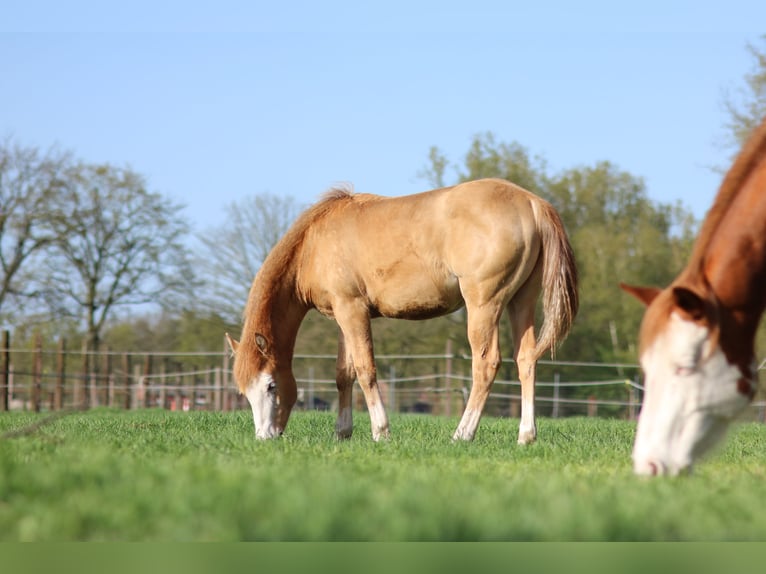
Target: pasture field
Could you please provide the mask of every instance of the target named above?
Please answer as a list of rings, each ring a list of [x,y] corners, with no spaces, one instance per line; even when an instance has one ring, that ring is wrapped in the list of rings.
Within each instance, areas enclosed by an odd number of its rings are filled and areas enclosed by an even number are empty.
[[[393,415],[391,441],[374,444],[369,435],[369,418],[356,412],[354,438],[340,443],[333,438],[333,413],[294,412],[285,436],[275,441],[255,442],[250,413],[95,410],[57,418],[21,436],[8,436],[8,432],[43,420],[46,414],[2,413],[0,419],[0,537],[1,541],[273,541],[495,541],[715,541],[766,540],[766,424],[748,423],[734,428],[722,449],[700,464],[691,477],[644,479],[632,476],[629,456],[636,424],[627,421],[579,418],[538,420],[538,443],[522,447],[515,443],[518,420],[484,418],[473,443],[452,443],[450,438],[458,419],[411,415]]]

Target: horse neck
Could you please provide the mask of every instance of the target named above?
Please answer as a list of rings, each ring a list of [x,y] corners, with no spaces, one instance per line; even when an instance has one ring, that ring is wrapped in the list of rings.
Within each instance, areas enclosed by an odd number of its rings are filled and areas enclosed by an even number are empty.
[[[251,295],[251,300],[254,304],[255,309],[253,313],[247,315],[249,319],[245,326],[244,331],[254,337],[257,332],[266,336],[274,350],[274,355],[279,369],[290,369],[298,330],[309,308],[298,296],[295,286],[294,275],[288,272],[277,275],[273,275],[271,279],[261,285],[257,277]]]
[[[744,333],[747,339],[754,338],[757,327],[766,304],[766,158],[754,170],[731,202],[708,241],[695,266],[715,294],[722,312],[723,328],[728,320],[734,329]]]

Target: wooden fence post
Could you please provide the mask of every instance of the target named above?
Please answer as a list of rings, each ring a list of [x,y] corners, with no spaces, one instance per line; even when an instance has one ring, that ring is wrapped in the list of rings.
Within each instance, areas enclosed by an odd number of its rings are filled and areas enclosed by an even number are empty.
[[[213,387],[215,383],[215,373],[217,368],[214,364],[213,366],[211,366],[207,375],[206,376],[206,389],[204,394],[205,400],[204,399],[205,409],[209,411],[213,409]]]
[[[152,365],[152,356],[147,354],[145,357],[143,373],[143,379],[144,399],[143,406],[147,408],[152,406],[152,401],[153,399],[149,384],[149,377],[151,373]]]
[[[446,401],[445,403],[444,413],[447,417],[451,416],[453,399],[452,394],[452,381],[453,359],[453,342],[451,338],[448,338],[446,343],[445,354],[446,355],[445,366],[444,395]]]
[[[103,374],[102,376],[105,377],[106,383],[106,404],[109,408],[113,408],[115,404],[115,383],[113,371],[113,361],[111,349],[108,345],[106,348],[106,353],[104,357]]]
[[[132,396],[131,371],[130,373],[131,365],[130,356],[127,352],[122,354],[122,363],[124,396],[124,407],[126,410],[130,410],[132,405]]]
[[[2,366],[0,370],[0,411],[8,411],[10,407],[10,389],[9,385],[10,381],[10,334],[8,330],[4,330],[2,340]]]
[[[77,378],[75,385],[75,390],[74,395],[76,408],[88,408],[89,404],[88,403],[89,395],[87,391],[87,385],[89,369],[89,360],[87,339],[84,339],[82,344],[81,365],[81,376]]]
[[[64,389],[65,385],[66,357],[66,343],[65,338],[62,337],[59,341],[57,357],[57,375],[53,397],[53,410],[57,411],[62,409],[65,401]]]
[[[176,406],[177,410],[182,411],[183,409],[183,401],[186,390],[190,386],[189,378],[194,376],[186,374],[190,368],[188,365],[181,363],[181,369],[180,384],[175,391],[176,402]]]
[[[393,361],[389,367],[389,403],[388,407],[391,413],[398,412],[396,401],[396,369]]]
[[[189,368],[184,362],[177,362],[175,364],[175,368],[176,376],[172,379],[174,382],[173,386],[168,385],[168,393],[175,406],[175,410],[181,411],[183,407],[183,398],[186,386],[188,383],[188,375],[186,374]]]
[[[588,399],[587,408],[587,417],[596,417],[597,415],[598,406],[596,401],[596,397],[593,395],[589,395]]]
[[[214,399],[214,409],[217,411],[226,411],[230,410],[230,406],[231,401],[229,385],[230,355],[231,350],[225,336],[224,336],[223,345],[222,368],[216,372]]]
[[[214,403],[213,407],[215,411],[220,411],[224,410],[223,408],[221,387],[222,385],[222,370],[219,366],[215,371],[214,380]]]
[[[167,383],[169,379],[166,377],[169,370],[168,367],[168,363],[169,359],[165,356],[160,364],[160,384],[158,404],[161,409],[167,408]]]
[[[98,353],[98,348],[94,346],[94,348],[88,350],[91,351],[89,365],[90,363],[90,368],[88,372],[88,388],[89,404],[90,408],[100,406],[99,393],[100,357]]]
[[[206,387],[209,383],[210,376],[208,371],[208,373],[201,374],[194,377],[194,384],[191,392],[189,410],[192,411],[196,410],[197,406],[197,396],[200,391],[200,387]]]
[[[314,379],[314,367],[310,366],[308,369],[308,386],[306,396],[306,404],[305,406],[306,410],[315,410]]]
[[[34,412],[39,413],[41,409],[42,377],[43,373],[42,372],[42,335],[38,332],[35,336],[33,366],[33,377],[31,393],[31,398],[32,408]]]
[[[103,354],[102,361],[102,376],[104,380],[105,390],[105,398],[104,396],[105,405],[111,408],[114,406],[115,393],[114,364],[111,347],[107,345]]]
[[[145,388],[145,382],[142,376],[141,367],[140,363],[133,366],[133,375],[134,381],[132,385],[131,402],[131,409],[135,410],[143,407],[146,393]]]

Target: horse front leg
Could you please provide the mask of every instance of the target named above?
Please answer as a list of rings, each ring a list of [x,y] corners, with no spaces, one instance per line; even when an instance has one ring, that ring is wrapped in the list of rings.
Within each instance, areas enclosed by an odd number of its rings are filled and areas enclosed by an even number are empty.
[[[366,307],[353,301],[346,304],[340,304],[334,307],[337,322],[341,328],[346,349],[345,353],[346,357],[350,356],[351,360],[346,359],[346,364],[351,364],[364,394],[371,421],[372,438],[376,441],[389,437],[389,423],[385,408],[377,381],[376,370],[374,358],[370,318]]]
[[[453,436],[453,440],[473,440],[479,424],[485,404],[501,362],[499,340],[498,311],[486,308],[468,309],[468,336],[472,351],[472,384],[470,394],[461,420]]]
[[[347,439],[351,437],[353,430],[352,399],[353,384],[356,377],[352,355],[347,351],[343,334],[340,330],[338,342],[338,352],[336,366],[336,384],[338,391],[338,415],[336,423],[336,437],[339,439]]]

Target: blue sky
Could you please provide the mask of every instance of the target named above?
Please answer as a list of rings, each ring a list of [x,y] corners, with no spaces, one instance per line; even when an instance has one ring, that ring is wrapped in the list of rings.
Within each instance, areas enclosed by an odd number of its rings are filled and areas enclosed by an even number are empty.
[[[428,188],[418,175],[433,144],[459,164],[474,134],[490,130],[502,141],[516,141],[547,160],[552,172],[607,160],[645,180],[651,198],[664,201],[680,200],[699,217],[706,211],[722,178],[710,166],[727,166],[731,150],[724,146],[726,114],[723,103],[726,93],[736,95],[753,63],[745,47],[766,33],[766,1],[524,2],[423,2],[391,0],[384,2],[215,2],[208,6],[192,2],[45,2],[29,0],[0,7],[0,136],[12,135],[25,144],[47,148],[55,143],[87,161],[129,165],[149,178],[149,187],[187,205],[188,217],[200,231],[223,222],[223,206],[238,198],[262,192],[290,195],[307,204],[336,182],[352,182],[357,190],[395,196]]]

